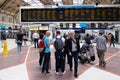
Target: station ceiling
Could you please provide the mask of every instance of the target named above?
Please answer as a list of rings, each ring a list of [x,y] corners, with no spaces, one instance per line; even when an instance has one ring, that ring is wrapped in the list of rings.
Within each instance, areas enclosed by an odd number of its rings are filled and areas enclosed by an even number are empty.
[[[3,10],[14,14],[15,16],[18,12],[19,14],[19,7],[22,6],[26,6],[31,5],[32,6],[37,5],[35,6],[44,5],[57,5],[55,4],[62,5],[75,5],[90,4],[97,4],[95,3],[104,4],[111,4],[116,0],[0,0],[0,11]]]
[[[22,6],[29,5],[29,4],[22,0],[0,0],[0,11],[3,10],[11,13],[16,14],[19,12],[19,7]]]

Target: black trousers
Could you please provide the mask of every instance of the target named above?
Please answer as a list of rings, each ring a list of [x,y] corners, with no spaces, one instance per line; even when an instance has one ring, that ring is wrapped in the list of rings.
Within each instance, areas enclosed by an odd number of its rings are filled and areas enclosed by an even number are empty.
[[[78,52],[76,51],[74,52],[72,52],[72,56],[70,56],[70,60],[69,65],[71,70],[73,66],[73,64],[72,60],[74,56],[74,74],[77,74],[78,68]]]
[[[57,50],[55,53],[55,60],[56,60],[55,64],[56,68],[56,72],[60,71],[59,70],[60,68],[63,73],[65,69],[65,63],[64,52],[63,54],[62,50]]]
[[[110,41],[110,48],[113,43],[114,48],[115,46],[114,42],[115,43],[114,41]]]
[[[38,39],[34,39],[34,47],[37,48],[38,48]]]
[[[50,56],[50,51],[49,53],[45,53],[44,58],[43,66],[42,71],[43,73],[44,71],[48,72],[49,68]]]
[[[64,56],[66,61],[66,54],[67,56],[67,62],[69,65],[70,59],[70,57],[69,52],[70,51],[64,50]]]
[[[44,56],[44,52],[39,52],[39,65],[41,66],[43,63]]]

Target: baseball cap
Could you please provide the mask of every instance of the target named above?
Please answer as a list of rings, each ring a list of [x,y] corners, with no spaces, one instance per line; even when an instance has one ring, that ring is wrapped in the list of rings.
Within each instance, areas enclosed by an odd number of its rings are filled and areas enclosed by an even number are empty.
[[[60,31],[56,31],[56,34],[60,34]]]

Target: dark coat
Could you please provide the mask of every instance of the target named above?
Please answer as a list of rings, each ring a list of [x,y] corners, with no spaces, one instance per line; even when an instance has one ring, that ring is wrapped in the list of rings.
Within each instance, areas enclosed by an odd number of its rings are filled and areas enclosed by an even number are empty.
[[[71,52],[72,52],[72,39],[70,37],[68,40],[68,51]],[[76,40],[77,48],[77,52],[80,52],[80,45],[78,40]]]
[[[6,40],[6,33],[5,32],[1,32],[1,40]]]
[[[68,45],[69,47],[68,43],[69,45],[68,40],[70,39],[65,39],[65,44],[64,49],[65,53],[68,53],[69,52]]]
[[[20,41],[18,40],[22,41],[23,39],[23,34],[22,33],[18,33],[17,35],[17,39],[15,40]]]

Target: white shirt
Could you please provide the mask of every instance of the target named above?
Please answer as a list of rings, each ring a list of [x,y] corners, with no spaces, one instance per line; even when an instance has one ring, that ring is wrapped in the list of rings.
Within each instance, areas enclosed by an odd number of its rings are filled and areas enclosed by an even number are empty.
[[[53,40],[53,44],[55,42],[56,38],[54,38]],[[62,41],[65,42],[65,40],[62,36]],[[60,34],[59,36],[58,34],[57,38],[61,38]]]
[[[62,37],[62,40],[64,44],[65,40],[62,36],[59,35],[58,34],[57,38],[61,38]],[[55,37],[52,42],[54,43],[56,39]],[[56,51],[56,50],[55,49],[55,51]]]
[[[34,38],[32,39],[39,39],[39,34],[37,33],[33,33],[32,37]]]
[[[74,43],[72,40],[72,52],[77,51],[77,47],[76,40]]]

